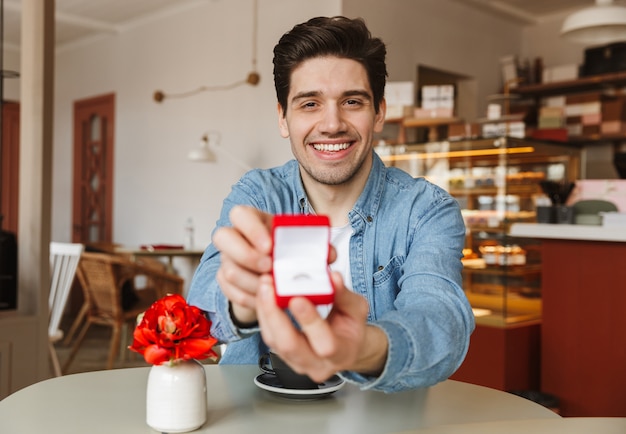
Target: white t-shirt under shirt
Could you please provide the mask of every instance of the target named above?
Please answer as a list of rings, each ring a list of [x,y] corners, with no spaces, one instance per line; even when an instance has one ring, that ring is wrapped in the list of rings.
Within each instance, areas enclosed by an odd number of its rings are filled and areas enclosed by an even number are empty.
[[[335,248],[337,255],[336,259],[330,266],[330,270],[339,272],[342,275],[344,284],[348,289],[352,290],[352,284],[350,266],[349,244],[353,230],[349,223],[344,226],[331,228],[331,243]],[[321,316],[325,318],[332,308],[332,304],[327,305],[319,305],[317,309]]]

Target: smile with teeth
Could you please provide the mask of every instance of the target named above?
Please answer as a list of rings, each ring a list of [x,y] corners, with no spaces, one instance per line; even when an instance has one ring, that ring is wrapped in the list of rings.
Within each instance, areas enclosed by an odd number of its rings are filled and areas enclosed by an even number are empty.
[[[318,151],[325,152],[335,152],[347,149],[350,145],[350,143],[340,143],[338,144],[313,144],[314,149]]]

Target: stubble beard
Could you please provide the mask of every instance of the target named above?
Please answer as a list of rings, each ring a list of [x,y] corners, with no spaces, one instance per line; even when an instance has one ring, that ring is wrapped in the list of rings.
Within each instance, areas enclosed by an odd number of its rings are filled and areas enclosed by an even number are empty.
[[[300,164],[304,171],[315,181],[321,184],[331,186],[337,186],[349,183],[362,168],[365,162],[365,157],[345,168],[338,167],[334,168],[332,167],[323,169],[315,170],[308,165]]]

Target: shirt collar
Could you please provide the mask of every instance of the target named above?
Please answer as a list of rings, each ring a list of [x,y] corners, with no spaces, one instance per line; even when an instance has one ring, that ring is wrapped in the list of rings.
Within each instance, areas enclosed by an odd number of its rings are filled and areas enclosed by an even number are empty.
[[[372,224],[377,214],[382,198],[387,169],[378,155],[372,150],[372,165],[368,179],[366,184],[353,209],[350,213],[351,221],[353,215],[358,215],[365,223]]]
[[[372,223],[378,211],[380,205],[387,168],[376,153],[372,150],[372,166],[365,186],[355,205],[349,215],[350,221],[354,216],[358,216],[367,223]],[[303,214],[307,214],[314,213],[305,191],[302,181],[299,169],[299,165],[296,160],[292,160],[290,170],[297,171],[294,175],[295,189],[298,199],[300,210]]]

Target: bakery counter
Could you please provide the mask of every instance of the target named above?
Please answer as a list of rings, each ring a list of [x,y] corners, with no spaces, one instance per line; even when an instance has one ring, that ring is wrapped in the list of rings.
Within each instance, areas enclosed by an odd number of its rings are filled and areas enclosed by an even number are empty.
[[[626,297],[626,228],[614,227],[551,224],[513,224],[510,235],[540,239],[542,264],[541,387],[542,391],[557,396],[561,402],[561,415],[566,416],[626,416],[626,352],[623,347],[626,340],[626,317],[624,311]]]
[[[509,234],[512,236],[548,239],[576,240],[597,241],[622,242],[626,242],[626,227],[612,227],[585,225],[557,224],[514,223],[511,226]]]

